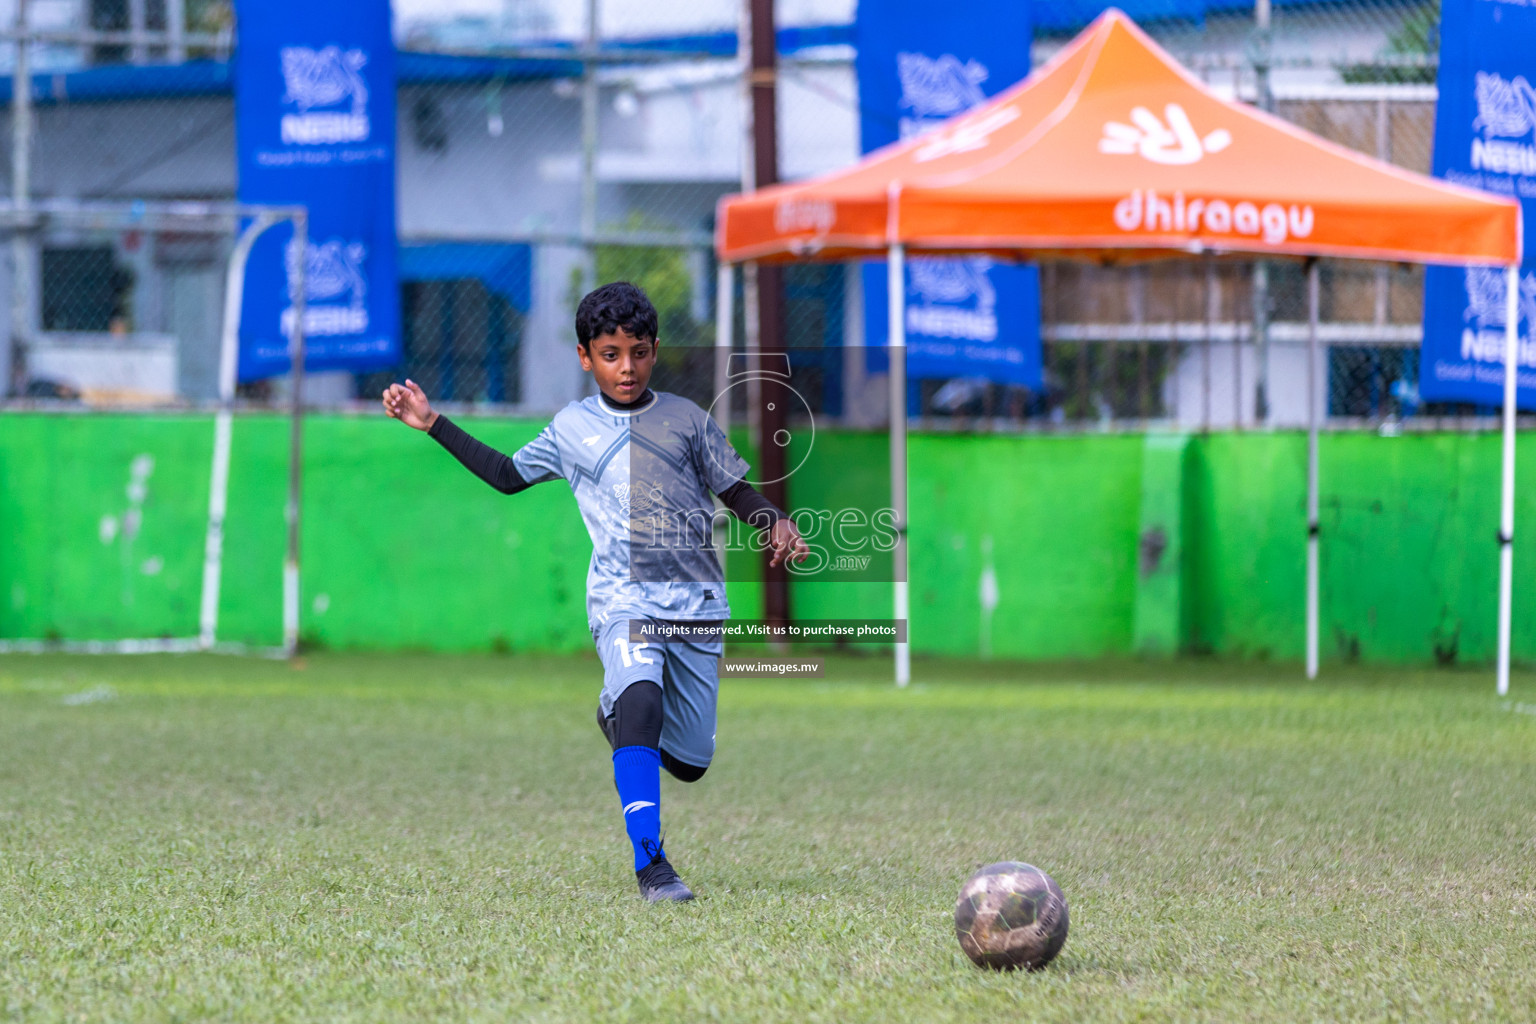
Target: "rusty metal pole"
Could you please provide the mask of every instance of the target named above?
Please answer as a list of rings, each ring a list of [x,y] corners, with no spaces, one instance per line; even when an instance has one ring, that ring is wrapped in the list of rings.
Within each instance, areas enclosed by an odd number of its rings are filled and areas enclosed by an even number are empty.
[[[29,0],[16,0],[14,27],[16,33],[12,99],[10,108],[12,125],[12,200],[14,208],[22,217],[11,239],[12,256],[10,365],[2,368],[4,375],[0,380],[0,394],[24,394],[28,371],[28,358],[37,322],[37,278],[39,269],[36,227],[24,216],[31,210],[30,185],[34,123],[31,63],[31,43],[29,39]]]
[[[773,0],[746,0],[750,5],[750,75],[753,127],[753,159],[755,184],[758,189],[778,182],[776,95],[776,32]],[[758,461],[764,496],[781,508],[789,510],[786,481],[787,451],[781,440],[787,437],[787,401],[773,401],[772,396],[784,394],[778,388],[758,389],[767,398],[759,412]],[[783,311],[783,273],[780,267],[765,265],[757,268],[759,341],[765,367],[784,362],[771,354],[785,351],[785,327]],[[764,617],[777,624],[790,619],[788,572],[784,566],[768,567],[771,552],[764,554]]]

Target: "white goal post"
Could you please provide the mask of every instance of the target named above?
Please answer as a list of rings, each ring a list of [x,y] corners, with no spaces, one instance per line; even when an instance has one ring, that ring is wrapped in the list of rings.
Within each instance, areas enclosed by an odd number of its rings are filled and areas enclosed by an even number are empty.
[[[299,540],[302,439],[302,392],[305,352],[305,259],[290,260],[295,310],[289,348],[292,360],[289,471],[285,516],[287,528],[283,570],[281,647],[269,648],[219,641],[217,633],[239,352],[239,338],[246,265],[255,242],[269,229],[284,222],[293,224],[294,244],[302,252],[308,238],[308,210],[304,207],[189,201],[142,201],[90,203],[40,200],[24,208],[0,202],[0,233],[37,238],[44,230],[172,232],[185,235],[235,236],[236,240],[226,268],[217,379],[217,397],[197,636],[92,640],[76,639],[0,639],[0,653],[178,653],[198,651],[290,657],[297,651],[299,624]]]

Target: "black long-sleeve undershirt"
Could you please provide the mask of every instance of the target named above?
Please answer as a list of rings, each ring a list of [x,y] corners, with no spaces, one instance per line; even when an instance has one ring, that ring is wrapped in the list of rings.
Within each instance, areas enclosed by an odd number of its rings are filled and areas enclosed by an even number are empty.
[[[512,459],[505,454],[478,441],[442,414],[438,414],[429,432],[429,436],[436,440],[464,466],[489,485],[504,494],[514,494],[531,486],[519,473]]]
[[[428,434],[482,481],[504,494],[515,494],[531,486],[521,475],[509,456],[477,440],[442,414],[438,414]],[[720,500],[741,520],[759,529],[769,529],[787,515],[745,480],[740,480],[719,493]]]
[[[762,530],[767,530],[787,515],[745,480],[740,480],[717,495],[721,500],[740,520]]]

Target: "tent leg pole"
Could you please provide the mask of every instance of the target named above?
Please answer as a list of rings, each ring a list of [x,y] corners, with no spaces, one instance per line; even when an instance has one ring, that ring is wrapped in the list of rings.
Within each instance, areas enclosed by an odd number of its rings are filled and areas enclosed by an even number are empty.
[[[298,654],[300,623],[300,576],[301,504],[303,465],[302,446],[304,409],[303,390],[306,361],[306,331],[308,214],[306,210],[295,215],[292,245],[297,254],[293,301],[294,323],[290,344],[292,397],[291,406],[288,495],[286,510],[287,538],[283,574],[283,649],[286,657],[293,658]]]
[[[905,314],[905,246],[892,243],[887,253],[889,322],[888,339],[888,369],[890,404],[890,446],[892,501],[897,541],[893,552],[894,598],[894,615],[900,629],[906,623],[907,639],[895,642],[895,682],[898,687],[907,686],[911,676],[910,653],[909,592],[907,566],[907,519],[906,434],[907,430],[906,399]]]
[[[731,415],[729,387],[730,371],[730,358],[734,345],[734,265],[721,261],[717,268],[716,323],[713,417],[722,432],[729,436]],[[727,517],[716,514],[713,518],[712,539],[722,575],[722,584],[726,581],[731,525]]]
[[[1318,261],[1314,259],[1308,262],[1308,305],[1309,325],[1307,359],[1308,420],[1307,475],[1306,625],[1306,675],[1308,680],[1317,679],[1319,663],[1319,541],[1320,526],[1319,505],[1319,340],[1320,290]]]
[[[717,271],[716,332],[715,351],[714,384],[715,391],[714,418],[723,431],[729,431],[731,410],[727,392],[729,384],[729,362],[734,343],[734,264],[720,262]]]
[[[1498,618],[1497,693],[1502,696],[1508,693],[1510,672],[1512,609],[1512,547],[1514,520],[1515,431],[1518,357],[1518,307],[1519,265],[1515,263],[1506,269],[1506,326],[1504,360],[1504,372],[1501,507],[1499,538],[1500,554],[1500,572]]]

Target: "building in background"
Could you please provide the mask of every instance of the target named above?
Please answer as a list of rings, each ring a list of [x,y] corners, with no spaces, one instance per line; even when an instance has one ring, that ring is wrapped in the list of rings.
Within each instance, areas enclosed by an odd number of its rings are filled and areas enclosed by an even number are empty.
[[[571,358],[570,311],[588,263],[582,237],[582,67],[574,52],[518,52],[530,40],[568,41],[580,34],[582,2],[398,3],[398,215],[407,371],[443,398],[547,412],[580,393],[585,381]],[[1270,268],[1267,315],[1255,318],[1251,264],[1222,269],[1213,307],[1204,268],[1185,266],[1122,270],[1063,265],[1042,272],[1046,386],[1041,394],[939,381],[924,389],[924,413],[969,419],[1172,420],[1189,426],[1257,423],[1256,384],[1267,388],[1270,425],[1298,424],[1304,415],[1301,271],[1281,265]],[[739,187],[744,134],[731,2],[686,8],[605,5],[605,46],[675,51],[677,59],[602,65],[595,169],[598,272],[646,275],[675,341],[709,343],[713,280],[710,235],[715,200]],[[162,47],[44,44],[37,51],[34,195],[56,200],[231,199],[235,193],[233,90],[227,47],[170,42]],[[1269,95],[1277,112],[1311,130],[1417,170],[1427,170],[1434,103],[1430,5],[1349,3],[1277,6],[1269,46],[1257,48],[1251,7],[1184,9],[1165,3],[1142,13],[1150,32],[1219,90],[1254,100]],[[79,232],[42,239],[31,361],[34,393],[47,394],[48,349],[117,352],[135,396],[170,393],[192,401],[212,397],[227,240],[126,232],[94,236]],[[1411,412],[1422,289],[1417,271],[1332,265],[1324,279],[1331,380],[1321,383],[1332,416],[1377,418]],[[793,179],[845,165],[859,158],[850,4],[781,3],[781,173]],[[224,0],[55,0],[33,0],[34,28],[146,28],[207,34],[230,31]],[[789,279],[791,345],[862,343],[856,274],[843,267],[801,267]],[[1041,0],[1035,49],[1038,65],[1098,8]],[[314,399],[337,403],[373,394],[380,380],[332,374],[314,382]],[[0,0],[0,25],[12,19],[15,0]],[[0,317],[0,349],[9,347],[10,319]],[[0,161],[0,188],[10,190],[8,161]],[[9,295],[9,272],[0,275],[0,300]]]

